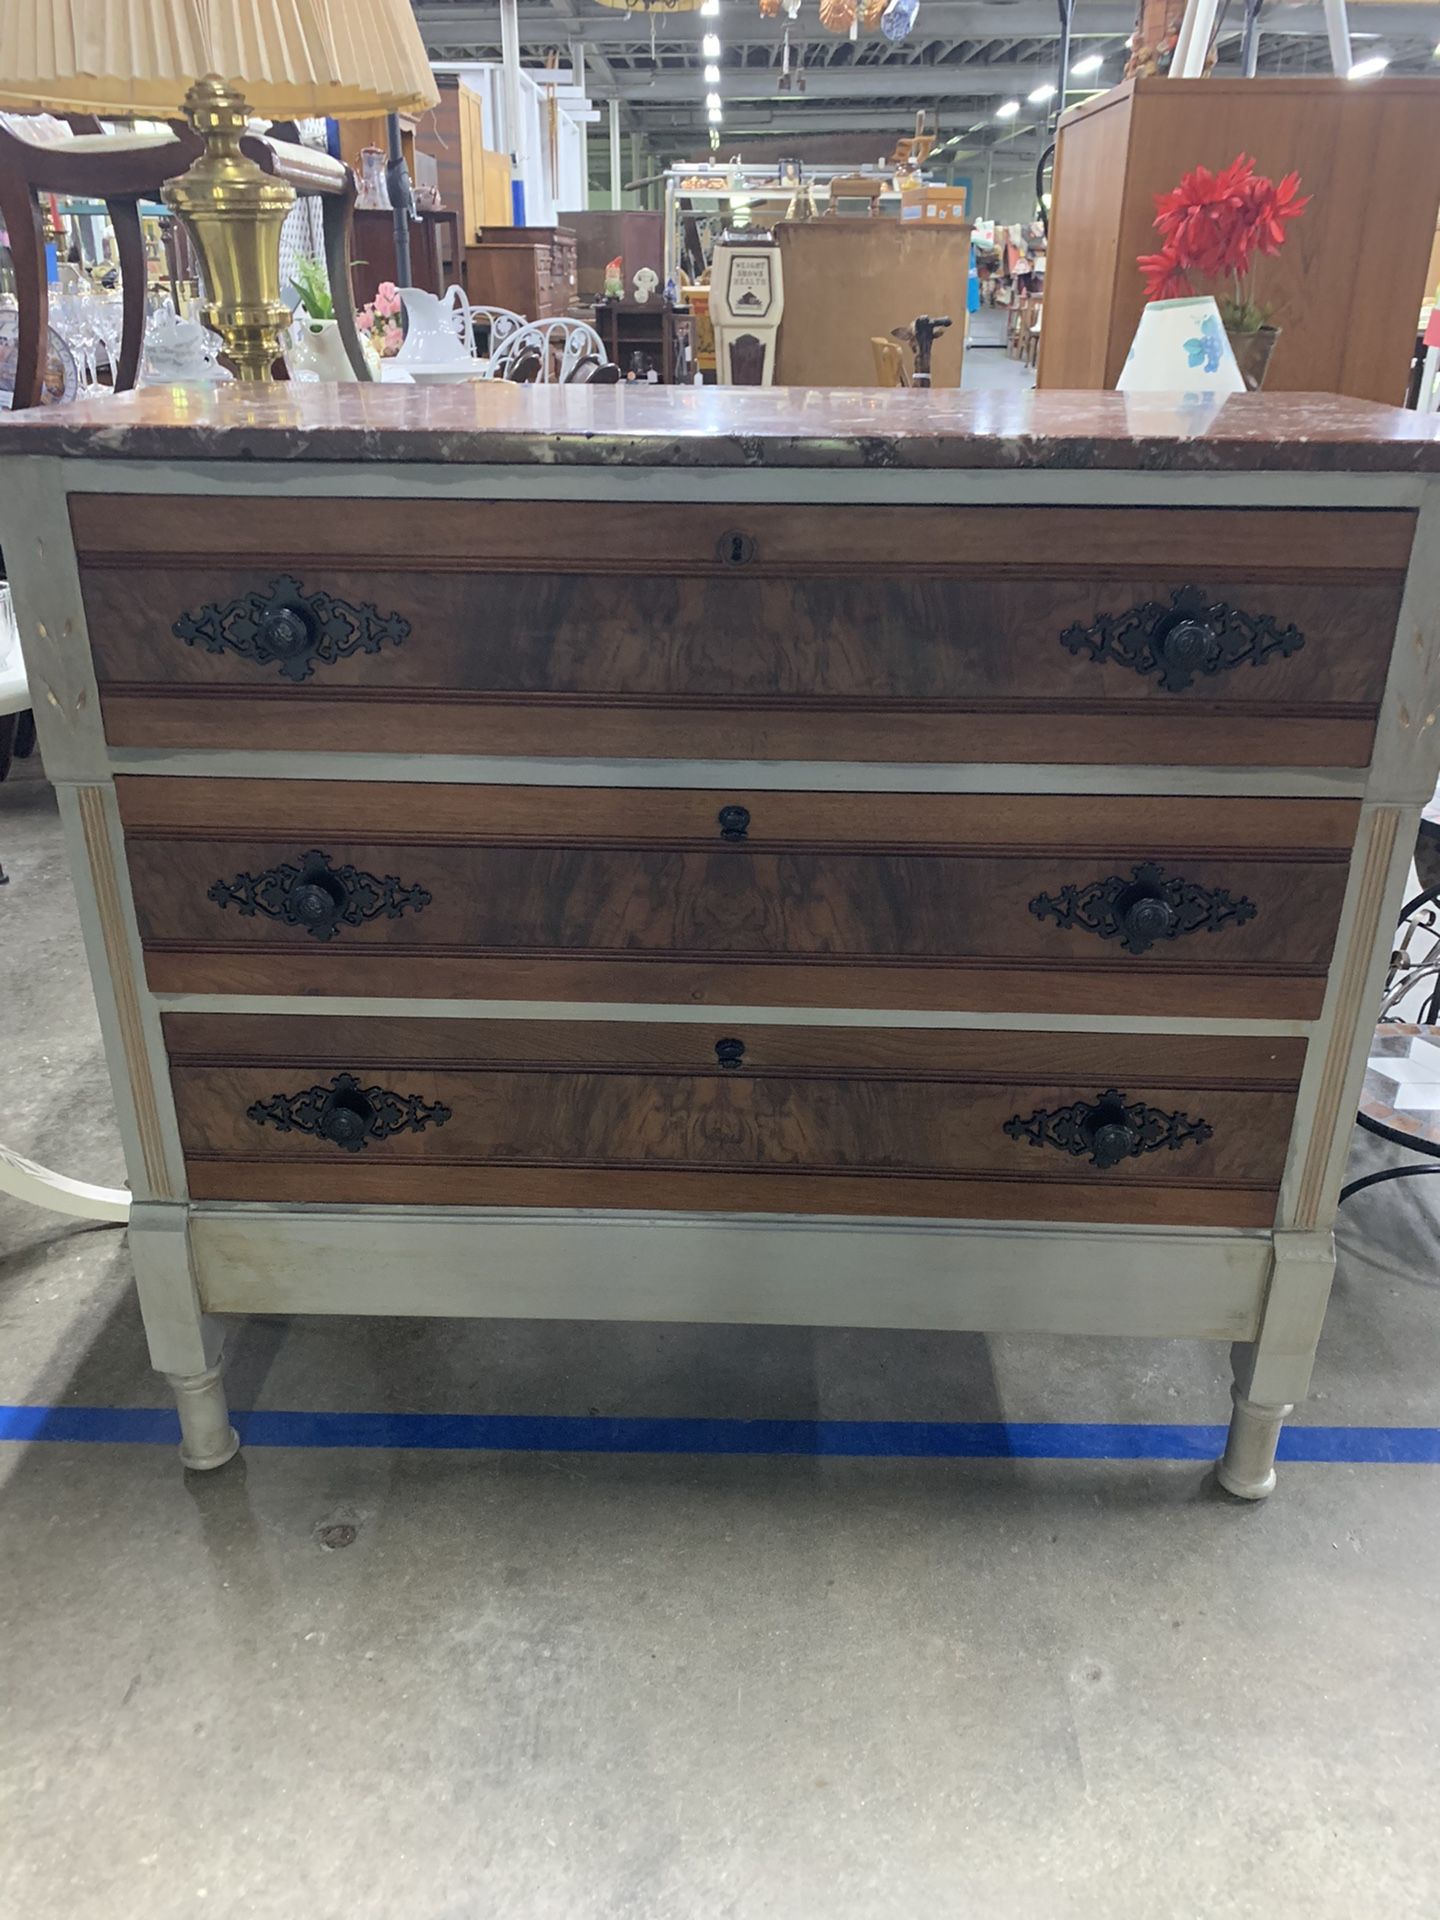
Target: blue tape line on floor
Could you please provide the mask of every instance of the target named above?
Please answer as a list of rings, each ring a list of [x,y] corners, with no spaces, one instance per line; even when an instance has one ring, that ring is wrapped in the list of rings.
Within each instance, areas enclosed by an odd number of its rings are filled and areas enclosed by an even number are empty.
[[[637,1417],[633,1418],[258,1410],[233,1416],[243,1443],[251,1447],[345,1448],[626,1453],[1069,1460],[1210,1460],[1222,1448],[1226,1429],[1220,1425],[1017,1422],[825,1421]],[[173,1410],[0,1406],[0,1441],[178,1445],[178,1421]],[[1282,1431],[1277,1458],[1287,1463],[1440,1464],[1440,1427],[1288,1427]]]

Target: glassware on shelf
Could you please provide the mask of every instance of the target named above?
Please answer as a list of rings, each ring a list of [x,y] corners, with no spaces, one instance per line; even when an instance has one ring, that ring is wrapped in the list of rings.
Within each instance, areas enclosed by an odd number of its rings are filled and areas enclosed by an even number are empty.
[[[386,177],[386,157],[379,148],[368,147],[362,150],[357,192],[356,206],[357,210],[390,210],[391,204]]]
[[[221,341],[206,329],[198,316],[198,302],[188,302],[186,317],[180,317],[170,300],[165,297],[154,306],[147,320],[144,349],[138,386],[202,384],[229,381],[233,376],[217,362]]]

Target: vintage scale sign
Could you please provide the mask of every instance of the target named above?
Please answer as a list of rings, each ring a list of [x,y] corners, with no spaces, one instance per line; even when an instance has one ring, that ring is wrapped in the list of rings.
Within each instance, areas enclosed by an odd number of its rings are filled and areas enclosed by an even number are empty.
[[[759,229],[725,233],[715,245],[712,260],[710,314],[715,331],[718,385],[764,385],[773,384],[776,346],[783,309],[783,281],[779,248],[771,234]]]

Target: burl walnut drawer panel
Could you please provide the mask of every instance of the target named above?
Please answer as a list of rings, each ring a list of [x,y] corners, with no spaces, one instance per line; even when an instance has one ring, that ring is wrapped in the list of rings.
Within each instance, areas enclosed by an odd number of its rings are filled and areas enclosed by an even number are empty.
[[[1319,1014],[1359,808],[1341,801],[1030,796],[940,796],[466,787],[128,777],[117,783],[148,978],[156,991],[973,1009],[1311,1018]]]
[[[109,537],[115,503],[78,496],[73,503],[90,635],[110,741],[157,748],[234,746],[237,735],[268,748],[682,758],[1349,765],[1367,762],[1395,627],[1414,516],[1403,513],[1132,510],[765,508],[756,533],[726,526],[738,509],[489,504],[397,505],[398,531],[361,502],[285,501],[283,514],[213,502],[139,502],[133,544]]]
[[[1303,1041],[680,1024],[170,1015],[163,1020],[192,1197],[211,1200],[723,1210],[1259,1227],[1272,1222],[1304,1050]]]

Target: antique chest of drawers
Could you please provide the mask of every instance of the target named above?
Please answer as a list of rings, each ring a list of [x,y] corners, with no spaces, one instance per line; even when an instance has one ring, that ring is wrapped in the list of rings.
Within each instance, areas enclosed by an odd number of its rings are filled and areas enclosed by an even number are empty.
[[[1436,766],[1436,436],[1418,417],[1311,395],[1144,418],[1117,396],[982,397],[494,388],[157,391],[0,426],[1,519],[48,771],[60,789],[130,1166],[132,1251],[154,1360],[178,1392],[187,1465],[219,1466],[234,1450],[219,1368],[224,1315],[281,1310],[729,1320],[1187,1336],[1235,1343],[1236,1401],[1221,1484],[1251,1498],[1269,1491],[1279,1423],[1305,1389],[1333,1268],[1331,1225],[1390,923]]]
[[[577,239],[573,229],[553,227],[482,228],[469,238],[466,254],[470,300],[476,303],[502,306],[533,320],[565,315],[579,300]]]

